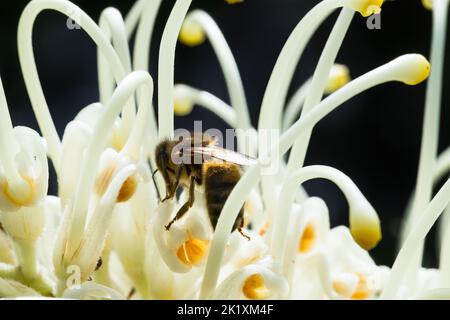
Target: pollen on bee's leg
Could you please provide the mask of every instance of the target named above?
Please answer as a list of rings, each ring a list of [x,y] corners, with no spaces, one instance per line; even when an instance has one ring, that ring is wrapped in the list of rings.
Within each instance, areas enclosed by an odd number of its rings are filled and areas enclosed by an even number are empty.
[[[206,254],[209,245],[209,241],[197,239],[193,239],[189,239],[182,244],[177,251],[177,257],[183,264],[191,266],[193,265],[197,265],[202,262]]]
[[[269,291],[265,285],[265,281],[262,275],[256,273],[248,277],[244,283],[243,287],[242,288],[243,294],[249,299],[257,299],[255,300],[263,299],[267,298],[269,294]]]
[[[298,251],[301,253],[306,253],[310,251],[314,246],[316,242],[317,236],[316,229],[315,231],[315,226],[311,223],[309,223],[305,228],[301,237],[298,247]]]

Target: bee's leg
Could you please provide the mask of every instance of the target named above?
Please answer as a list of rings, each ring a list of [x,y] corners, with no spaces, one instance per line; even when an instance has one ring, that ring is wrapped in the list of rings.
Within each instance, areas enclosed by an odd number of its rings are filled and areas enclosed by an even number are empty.
[[[173,219],[165,226],[166,230],[169,230],[171,226],[174,222],[182,217],[192,206],[194,202],[195,198],[195,177],[191,176],[189,188],[189,197],[187,201],[178,211]]]
[[[174,197],[177,189],[178,188],[181,175],[183,168],[181,165],[177,167],[175,173],[175,181],[173,185],[169,188],[168,189],[165,198],[161,201],[163,202]]]
[[[242,230],[244,227],[244,220],[245,219],[241,218],[239,223],[239,227],[237,229],[239,233],[249,241],[251,240],[250,236],[246,235]]]

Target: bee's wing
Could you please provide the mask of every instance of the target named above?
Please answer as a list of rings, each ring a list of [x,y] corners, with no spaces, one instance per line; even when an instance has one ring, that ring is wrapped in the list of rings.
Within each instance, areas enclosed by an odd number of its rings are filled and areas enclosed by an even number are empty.
[[[249,166],[253,165],[257,163],[256,159],[243,154],[226,149],[214,146],[208,146],[204,147],[192,147],[189,151],[193,154],[200,154],[200,155],[217,159],[233,163],[243,166]]]

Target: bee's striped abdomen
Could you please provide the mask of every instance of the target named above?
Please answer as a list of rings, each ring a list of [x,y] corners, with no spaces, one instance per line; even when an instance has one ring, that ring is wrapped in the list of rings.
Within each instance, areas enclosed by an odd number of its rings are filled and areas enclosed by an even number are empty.
[[[228,197],[239,180],[241,176],[241,174],[239,166],[231,163],[219,163],[213,162],[211,163],[205,163],[204,168],[204,182],[207,210],[208,208],[208,213],[213,229],[215,229],[219,216]],[[243,218],[243,209],[241,209],[233,227],[233,231],[240,226]]]

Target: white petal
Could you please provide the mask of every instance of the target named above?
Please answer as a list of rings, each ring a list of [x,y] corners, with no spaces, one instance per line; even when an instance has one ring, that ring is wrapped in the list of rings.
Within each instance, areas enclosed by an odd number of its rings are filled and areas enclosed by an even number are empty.
[[[46,195],[48,187],[48,179],[49,175],[47,158],[46,153],[46,148],[37,132],[29,128],[20,126],[13,129],[13,133],[19,146],[19,151],[15,156],[15,161],[19,173],[26,181],[30,187],[30,191],[29,198],[24,205],[14,203],[2,192],[0,192],[0,209],[4,211],[14,211],[23,206],[32,206],[41,201]],[[0,185],[4,185],[6,182],[2,172],[0,172]]]
[[[12,240],[4,231],[0,230],[0,263],[14,264],[16,263],[16,259],[15,254],[13,241]]]
[[[44,229],[45,220],[44,205],[42,203],[34,207],[23,207],[15,212],[4,212],[0,213],[0,220],[6,232],[15,240],[30,243],[36,241],[40,236]]]

